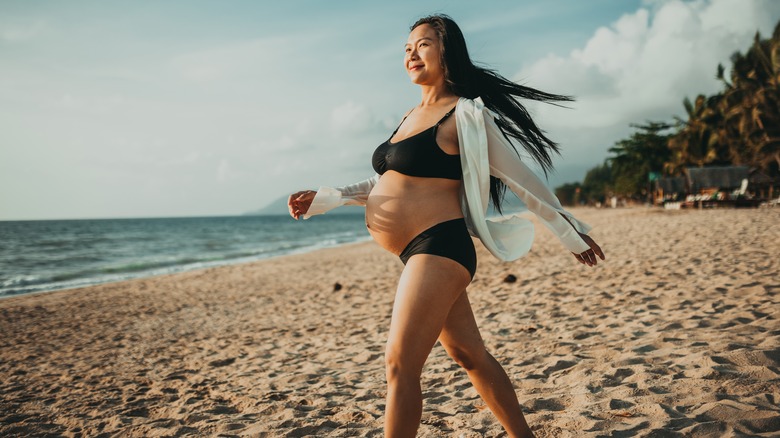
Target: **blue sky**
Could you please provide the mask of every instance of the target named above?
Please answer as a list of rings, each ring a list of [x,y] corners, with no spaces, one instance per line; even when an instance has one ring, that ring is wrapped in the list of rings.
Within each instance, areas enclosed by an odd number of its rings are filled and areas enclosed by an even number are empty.
[[[780,2],[767,0],[543,0],[487,2],[243,1],[35,2],[6,0],[0,3],[0,219],[27,219],[230,215],[256,209],[286,193],[300,189],[350,183],[373,175],[369,159],[375,147],[386,139],[405,111],[419,102],[419,89],[409,83],[401,62],[409,25],[421,16],[439,11],[451,15],[462,27],[473,58],[496,69],[509,78],[547,91],[574,95],[579,100],[569,109],[530,105],[538,121],[564,150],[549,181],[551,186],[583,178],[585,170],[603,161],[610,146],[630,133],[629,123],[670,118],[682,112],[681,98],[720,89],[714,75],[718,61],[727,64],[730,53],[747,48],[756,29],[768,36],[780,16]]]

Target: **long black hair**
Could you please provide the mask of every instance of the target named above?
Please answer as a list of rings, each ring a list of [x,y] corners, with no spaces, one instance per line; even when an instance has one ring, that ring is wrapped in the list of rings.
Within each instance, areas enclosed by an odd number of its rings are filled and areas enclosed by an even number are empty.
[[[441,62],[444,72],[446,86],[457,96],[473,99],[480,96],[486,107],[496,113],[497,117],[495,121],[505,136],[512,137],[520,142],[533,159],[538,163],[546,175],[553,168],[551,153],[560,154],[558,145],[547,137],[532,119],[525,107],[516,98],[527,99],[549,103],[574,100],[569,96],[552,94],[518,84],[505,78],[493,70],[477,66],[471,61],[463,34],[457,24],[448,16],[441,13],[420,18],[412,25],[410,31],[424,24],[430,25],[437,33],[441,49]],[[501,203],[506,187],[500,179],[491,176],[490,191],[494,208],[501,214]]]

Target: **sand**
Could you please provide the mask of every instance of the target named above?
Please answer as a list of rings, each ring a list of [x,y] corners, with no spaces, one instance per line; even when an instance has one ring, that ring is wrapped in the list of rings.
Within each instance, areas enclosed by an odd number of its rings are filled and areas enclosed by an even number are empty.
[[[0,436],[362,436],[381,436],[385,393],[383,351],[400,261],[370,242],[250,263],[132,281],[0,300]],[[637,208],[612,210],[578,209],[574,213],[595,227],[592,234],[607,252],[607,261],[592,269],[578,263],[548,231],[540,226],[532,253],[515,263],[498,263],[478,244],[479,270],[468,292],[486,344],[509,373],[532,428],[539,437],[651,437],[780,436],[780,265],[780,209],[677,211]],[[424,412],[419,436],[492,437],[506,435],[478,397],[463,371],[436,345],[423,374]],[[503,281],[511,273],[516,282]]]

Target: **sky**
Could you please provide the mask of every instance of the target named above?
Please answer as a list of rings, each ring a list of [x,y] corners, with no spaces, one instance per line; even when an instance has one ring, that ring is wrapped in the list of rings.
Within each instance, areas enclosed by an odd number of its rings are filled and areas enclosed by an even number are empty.
[[[718,62],[728,66],[731,53],[748,49],[756,30],[769,37],[780,16],[780,0],[603,0],[447,1],[165,1],[104,2],[100,1],[4,1],[0,2],[0,220],[236,215],[255,210],[296,190],[348,184],[374,175],[369,161],[376,146],[385,141],[406,111],[420,102],[420,88],[410,83],[403,67],[403,49],[411,23],[430,13],[448,13],[462,28],[473,59],[522,84],[554,93],[574,95],[578,101],[563,108],[529,103],[534,118],[563,149],[548,180],[550,187],[583,179],[586,170],[603,162],[615,142],[631,134],[630,124],[683,116],[682,98],[715,93],[723,86],[714,78]]]

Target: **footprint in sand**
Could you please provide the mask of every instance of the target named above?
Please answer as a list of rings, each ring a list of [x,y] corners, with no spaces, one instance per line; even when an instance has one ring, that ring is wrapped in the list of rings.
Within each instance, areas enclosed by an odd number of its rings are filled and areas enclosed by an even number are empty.
[[[620,385],[625,378],[633,375],[636,373],[632,370],[627,368],[619,368],[611,375],[604,375],[604,386],[609,386],[611,387]]]
[[[566,408],[566,406],[560,399],[551,398],[547,399],[535,399],[531,401],[524,404],[522,404],[532,412],[541,411],[564,411]]]

